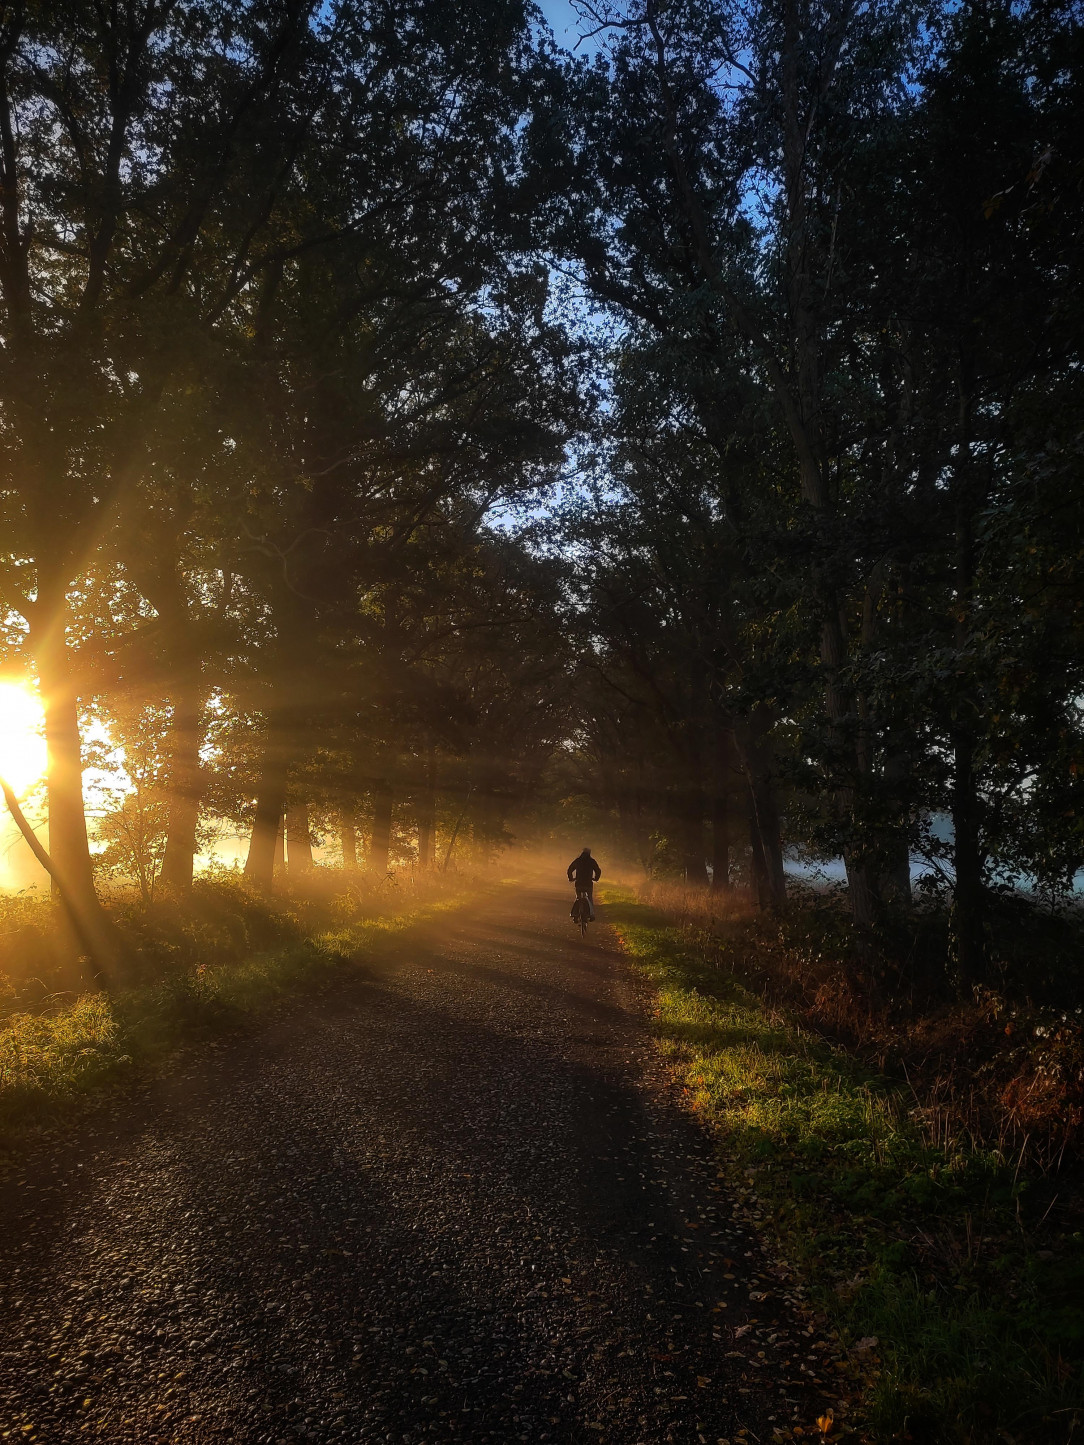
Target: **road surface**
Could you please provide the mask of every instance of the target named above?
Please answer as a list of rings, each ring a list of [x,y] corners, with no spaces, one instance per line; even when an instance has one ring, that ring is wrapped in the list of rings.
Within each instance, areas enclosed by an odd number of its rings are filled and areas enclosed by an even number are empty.
[[[788,1288],[764,1258],[720,1180],[712,1146],[665,1076],[646,1026],[650,1002],[600,922],[584,944],[571,929],[566,890],[528,889],[476,905],[402,937],[391,958],[366,966],[323,998],[301,1000],[249,1036],[192,1052],[140,1101],[103,1111],[77,1141],[23,1165],[0,1190],[0,1440],[134,1442],[610,1442],[771,1440],[775,1428],[797,1422],[808,1428],[832,1394],[830,1348],[788,1304]]]

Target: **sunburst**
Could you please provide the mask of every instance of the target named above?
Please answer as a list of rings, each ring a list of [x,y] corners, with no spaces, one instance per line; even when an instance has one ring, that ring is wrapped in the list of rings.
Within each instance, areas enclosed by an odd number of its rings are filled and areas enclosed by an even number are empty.
[[[18,795],[26,793],[46,772],[47,754],[43,730],[44,717],[40,701],[30,688],[16,683],[0,682],[0,773]]]

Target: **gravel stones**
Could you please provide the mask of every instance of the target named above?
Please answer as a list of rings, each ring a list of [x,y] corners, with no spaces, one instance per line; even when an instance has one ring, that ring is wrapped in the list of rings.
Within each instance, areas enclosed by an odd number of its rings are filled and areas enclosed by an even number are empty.
[[[671,1090],[644,1028],[644,1000],[602,930],[585,944],[571,934],[563,892],[499,899],[402,939],[393,958],[318,1001],[301,1001],[257,1036],[186,1058],[180,1072],[129,1109],[101,1115],[89,1136],[46,1160],[22,1160],[23,1187],[4,1189],[0,1255],[0,1440],[324,1442],[521,1441],[712,1442],[750,1430],[763,1440],[793,1418],[810,1423],[827,1398],[811,1368],[827,1357],[791,1287],[764,1258],[719,1178],[712,1146]]]

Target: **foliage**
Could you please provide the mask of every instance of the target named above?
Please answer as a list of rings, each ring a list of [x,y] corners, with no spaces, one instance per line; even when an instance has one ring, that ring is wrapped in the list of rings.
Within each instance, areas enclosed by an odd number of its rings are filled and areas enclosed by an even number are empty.
[[[786,850],[843,859],[860,950],[909,909],[916,857],[954,894],[942,984],[965,995],[991,982],[998,892],[1035,888],[1063,908],[1082,862],[1081,399],[1079,28],[1072,5],[813,4],[811,0],[599,5],[593,58],[558,51],[520,0],[470,0],[451,29],[438,0],[410,0],[394,25],[362,0],[266,10],[251,0],[186,1],[140,19],[79,6],[16,6],[0,25],[7,130],[1,235],[0,514],[3,655],[39,677],[49,717],[51,850],[84,946],[110,957],[83,824],[79,709],[128,734],[126,798],[104,820],[99,875],[185,892],[210,818],[249,832],[248,876],[263,889],[310,865],[315,827],[328,853],[373,869],[492,855],[546,779],[609,818],[627,853],[690,881],[750,882],[766,911],[784,906]],[[278,832],[289,812],[296,858],[276,864]]]
[[[494,702],[532,694],[497,656],[502,628],[523,640],[526,618],[514,572],[540,573],[486,515],[535,495],[558,473],[565,438],[582,417],[580,349],[549,313],[547,269],[522,251],[520,218],[508,180],[520,167],[520,119],[530,91],[531,16],[518,0],[477,0],[448,28],[443,5],[414,0],[394,20],[357,2],[272,8],[242,0],[208,4],[183,3],[116,15],[85,6],[15,6],[0,24],[5,150],[0,266],[4,365],[0,369],[0,593],[5,651],[39,674],[52,742],[48,794],[54,872],[100,963],[118,952],[94,893],[81,804],[78,701],[119,730],[143,711],[159,719],[141,796],[106,819],[103,870],[128,874],[142,890],[189,888],[203,811],[260,825],[249,872],[270,889],[275,827],[287,804],[348,816],[357,808],[385,814],[388,797],[420,814],[431,863],[435,785],[473,800],[456,841],[499,839],[512,759],[492,778],[477,776]],[[384,871],[388,826],[379,826],[369,862]]]
[[[555,61],[551,107],[532,132],[537,178],[556,195],[543,220],[546,243],[621,326],[608,353],[612,392],[593,511],[559,519],[581,550],[577,608],[598,636],[583,669],[585,789],[642,857],[654,832],[681,838],[679,872],[703,880],[704,821],[714,821],[718,857],[745,849],[765,907],[783,903],[781,849],[790,844],[845,861],[852,912],[866,939],[911,900],[910,858],[921,850],[955,894],[945,978],[964,993],[989,979],[996,891],[1036,886],[1063,907],[1084,859],[1080,846],[1080,346],[1079,270],[1069,262],[1082,236],[1078,17],[1065,5],[828,7],[763,0],[727,10],[697,3],[598,6],[602,62]]]
[[[97,836],[105,845],[95,860],[99,868],[132,878],[137,884],[141,896],[146,902],[152,899],[164,857],[168,815],[168,802],[165,798],[149,801],[138,792],[123,797],[115,808],[98,820]]]
[[[991,1152],[959,1136],[937,1143],[926,1137],[913,1116],[908,1092],[764,1005],[727,967],[711,960],[685,930],[624,892],[606,891],[607,913],[626,951],[657,987],[657,1031],[693,1106],[718,1133],[736,1180],[748,1182],[769,1208],[781,1247],[813,1285],[819,1302],[853,1342],[876,1342],[866,1407],[876,1438],[954,1441],[1002,1438],[1042,1441],[1067,1437],[1084,1404],[1084,1347],[1075,1299],[1084,1270],[1080,1231],[1056,1209],[1056,1191],[1042,1188]]]

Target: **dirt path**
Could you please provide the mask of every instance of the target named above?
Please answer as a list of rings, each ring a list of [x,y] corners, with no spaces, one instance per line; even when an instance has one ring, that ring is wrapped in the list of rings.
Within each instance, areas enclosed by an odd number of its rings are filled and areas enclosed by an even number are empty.
[[[775,1424],[811,1424],[823,1398],[814,1382],[824,1349],[791,1314],[780,1285],[734,1218],[706,1140],[666,1087],[644,1026],[644,1001],[601,925],[585,945],[570,933],[566,892],[531,891],[476,912],[459,913],[403,944],[395,958],[252,1037],[197,1056],[133,1110],[103,1117],[87,1140],[4,1191],[0,1231],[0,1439],[212,1442],[635,1441],[771,1440]]]

